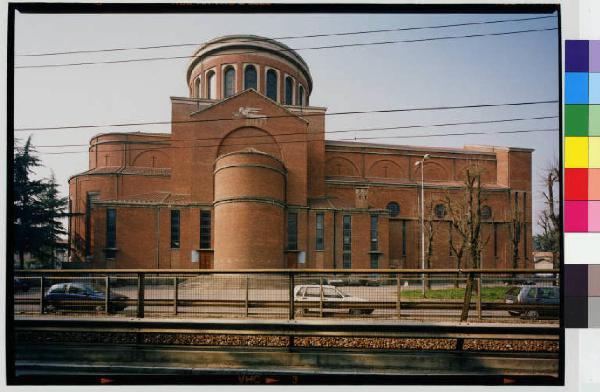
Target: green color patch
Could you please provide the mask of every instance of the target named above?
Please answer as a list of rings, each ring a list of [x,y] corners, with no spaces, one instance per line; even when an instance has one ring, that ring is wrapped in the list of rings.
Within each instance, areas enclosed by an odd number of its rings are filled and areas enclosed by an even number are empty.
[[[589,105],[565,105],[565,136],[588,136],[589,128]]]
[[[600,105],[589,105],[589,136],[600,136]]]

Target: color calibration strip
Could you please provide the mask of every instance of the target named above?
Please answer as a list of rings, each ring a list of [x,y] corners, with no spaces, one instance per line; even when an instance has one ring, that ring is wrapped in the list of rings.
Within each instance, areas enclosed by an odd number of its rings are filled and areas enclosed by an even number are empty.
[[[565,46],[565,65],[564,150],[565,183],[564,188],[564,232],[569,233],[585,233],[600,232],[600,41],[574,40],[567,40]]]
[[[570,328],[600,328],[600,265],[575,264],[571,265],[565,265],[564,288],[564,319],[565,327]]]

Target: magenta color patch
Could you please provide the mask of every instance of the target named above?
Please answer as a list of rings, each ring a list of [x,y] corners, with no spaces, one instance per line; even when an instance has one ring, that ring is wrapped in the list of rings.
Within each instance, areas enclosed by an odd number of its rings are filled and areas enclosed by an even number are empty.
[[[588,201],[564,201],[564,232],[588,232]]]
[[[589,72],[600,72],[600,40],[589,41]]]
[[[600,201],[590,201],[588,205],[588,232],[600,232]]]

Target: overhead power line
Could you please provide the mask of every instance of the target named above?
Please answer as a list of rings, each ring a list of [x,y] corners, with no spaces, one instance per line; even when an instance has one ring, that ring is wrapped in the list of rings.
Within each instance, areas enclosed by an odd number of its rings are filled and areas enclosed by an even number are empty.
[[[341,141],[354,140],[375,139],[398,138],[396,139],[415,138],[422,138],[446,136],[457,136],[474,135],[497,134],[523,133],[546,132],[556,132],[560,130],[557,128],[550,128],[546,129],[525,130],[513,131],[478,132],[469,132],[446,134],[414,135],[401,135],[393,137],[358,137],[351,139],[341,139]],[[219,144],[211,144],[213,145],[189,146],[163,146],[127,149],[128,152],[135,151],[148,151],[170,149],[183,149],[205,147],[219,147],[223,145]],[[308,140],[302,139],[296,140],[286,140],[277,142],[271,141],[267,142],[249,143],[232,143],[224,145],[226,147],[234,146],[261,145],[284,144],[305,142]],[[51,155],[74,154],[83,153],[88,153],[91,151],[85,150],[79,151],[43,152],[40,154]]]
[[[491,132],[477,131],[468,132],[450,133],[427,134],[425,135],[408,135],[386,136],[382,136],[362,137],[339,139],[340,140],[348,141],[357,140],[385,139],[399,139],[410,138],[433,137],[462,136],[475,135],[500,134],[516,134],[521,133],[544,132],[555,132],[559,130],[558,128],[550,128],[548,129],[522,130],[506,131],[495,131]]]
[[[407,31],[470,26],[492,24],[527,21],[556,18],[556,14],[549,16],[545,16],[511,19],[484,21],[467,22],[450,24],[414,27],[394,28],[344,32],[288,36],[245,40],[241,42],[263,42],[271,40],[285,40],[311,38],[317,38],[339,36],[346,36],[368,34]],[[38,53],[33,53],[17,54],[18,57],[33,57],[95,53],[137,50],[160,49],[177,47],[200,46],[210,42],[209,40],[204,42],[154,45],[131,47],[121,47],[100,49],[61,51]]]
[[[305,113],[271,116],[266,116],[261,118],[267,119],[297,117],[328,116],[351,115],[381,113],[394,113],[403,112],[464,109],[494,107],[505,107],[524,106],[542,104],[558,103],[558,100],[547,100],[541,101],[518,102],[495,104],[485,104],[450,106],[426,107],[372,110],[362,111],[352,111],[325,113]],[[183,123],[198,123],[222,121],[239,121],[244,119],[232,118],[225,118],[192,120],[162,121],[127,123],[107,124],[99,125],[95,124],[47,127],[14,128],[14,132],[63,130],[72,129],[100,128],[113,127],[141,126],[146,125],[174,124]]]
[[[444,127],[460,125],[473,125],[510,122],[534,120],[556,119],[559,116],[540,116],[538,117],[533,117],[515,118],[477,121],[459,122],[431,124],[427,125],[409,125],[385,127],[349,129],[342,130],[324,131],[324,134],[332,134],[358,132],[369,132],[387,130]],[[86,147],[90,144],[57,144],[55,145],[36,145],[35,148],[53,148],[76,147]],[[213,140],[221,140],[223,137],[208,137],[204,138],[182,139],[169,139],[168,142],[189,142]],[[230,136],[234,139],[254,139],[262,137],[272,137],[269,135],[263,136]],[[278,137],[284,136],[305,135],[305,132],[292,132],[277,134]],[[387,136],[383,138],[394,137],[392,136]],[[143,143],[152,144],[147,141]],[[381,137],[372,137],[376,139]],[[159,144],[164,142],[155,142]],[[120,144],[120,141],[115,142]]]
[[[277,49],[272,49],[281,52],[285,52],[309,50],[319,50],[352,47],[375,46],[404,43],[413,43],[433,41],[496,36],[500,36],[536,32],[545,32],[559,29],[556,27],[553,28],[533,29],[514,31],[494,33],[473,34],[457,36],[450,36],[414,39],[383,41],[364,43],[359,43],[341,44],[301,48]],[[104,64],[110,64],[153,61],[179,59],[190,59],[195,56],[185,55],[187,56],[173,56],[155,57],[132,59],[98,61],[80,62],[57,64],[25,65],[13,67],[17,69],[46,68],[76,66]],[[219,54],[207,55],[206,57],[248,54],[259,52],[255,50],[247,50],[249,51],[234,52]]]

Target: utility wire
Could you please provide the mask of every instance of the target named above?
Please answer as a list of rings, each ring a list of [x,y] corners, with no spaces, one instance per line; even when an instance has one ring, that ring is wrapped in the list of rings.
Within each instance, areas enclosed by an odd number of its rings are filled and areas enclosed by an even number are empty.
[[[491,132],[477,131],[470,132],[450,133],[429,134],[423,135],[409,135],[387,136],[359,137],[354,138],[336,139],[339,140],[347,141],[358,140],[383,139],[400,139],[409,138],[432,137],[461,136],[472,135],[502,134],[516,134],[521,133],[544,132],[555,132],[559,130],[558,128],[551,128],[549,129],[521,130],[509,131],[495,131]]]
[[[316,50],[331,49],[351,47],[374,46],[403,43],[412,43],[432,41],[471,38],[493,36],[499,36],[535,32],[542,32],[556,30],[559,28],[555,27],[553,28],[533,29],[494,33],[474,34],[455,36],[449,36],[428,38],[400,40],[382,41],[366,43],[356,43],[309,47],[302,48],[272,49],[279,52],[290,52],[306,50]],[[17,69],[46,68],[76,66],[104,64],[110,64],[153,61],[179,59],[190,59],[194,57],[193,55],[188,55],[184,56],[175,56],[155,57],[131,59],[67,63],[59,64],[26,65],[13,67]],[[207,55],[206,57],[235,55],[256,53],[261,51],[253,50],[236,52]]]
[[[555,119],[559,116],[540,116],[538,117],[501,119],[493,120],[476,121],[462,122],[444,123],[425,125],[411,125],[373,128],[365,128],[338,130],[328,131],[324,131],[325,134],[331,134],[357,132],[369,132],[385,130],[392,130],[418,128],[443,127],[461,125],[489,124],[494,123],[499,123],[521,121],[536,120]],[[223,137],[208,137],[206,138],[180,139],[169,139],[168,143],[177,142],[189,142],[213,140],[221,140]],[[90,145],[89,144],[68,144],[46,145],[36,145],[35,148],[53,148],[76,147],[85,147]],[[257,136],[237,136],[233,135],[231,139],[254,139],[262,137],[271,137],[271,135]],[[278,137],[298,135],[305,135],[305,132],[292,132],[274,135]],[[145,141],[138,143],[147,144],[160,144],[168,141]],[[115,144],[120,144],[122,141],[115,141]],[[130,144],[137,144],[134,140]],[[374,139],[383,137],[373,137]],[[355,139],[346,139],[350,141]],[[21,148],[16,146],[13,148]],[[385,139],[391,136],[386,136]]]
[[[326,116],[355,115],[360,114],[383,113],[396,113],[401,112],[426,111],[464,109],[494,107],[503,107],[524,106],[542,104],[558,103],[558,100],[548,100],[544,101],[537,101],[493,104],[482,104],[454,106],[425,107],[415,108],[386,109],[378,110],[337,112],[327,113],[304,113],[284,115],[268,116],[260,117],[264,119],[280,118],[299,117]],[[44,127],[15,128],[14,132],[59,130],[76,129],[116,127],[151,125],[189,123],[199,123],[221,121],[240,121],[246,119],[232,118],[226,118],[191,120],[163,121],[128,123],[107,124],[101,125],[76,125],[66,126]]]
[[[205,148],[210,147],[217,147],[244,146],[253,145],[251,146],[262,145],[266,145],[294,143],[317,141],[326,141],[319,139],[320,140],[312,139],[314,140],[299,139],[297,140],[286,140],[277,142],[273,141],[268,142],[248,143],[215,144],[211,145],[189,146],[162,146],[151,148],[151,147],[127,149],[128,152],[135,151],[149,151],[169,149],[198,148],[201,147]],[[524,130],[516,131],[477,132],[469,132],[446,134],[414,135],[404,135],[392,137],[383,137],[363,138],[359,137],[351,139],[343,139],[340,141],[353,140],[372,139],[395,138],[401,139],[408,138],[422,138],[446,136],[457,136],[483,134],[481,135],[492,134],[521,133],[546,132],[557,132],[559,128],[551,128],[547,129]],[[45,152],[40,152],[40,154],[53,155],[88,153],[92,152],[88,150],[82,150],[80,151]],[[326,140],[329,141],[337,141],[335,140]],[[263,136],[255,136],[259,138]]]
[[[319,38],[324,37],[357,35],[379,33],[407,31],[456,27],[504,23],[556,18],[556,14],[551,16],[545,16],[511,19],[484,21],[468,22],[452,24],[399,28],[395,28],[359,31],[332,33],[315,34],[307,35],[285,36],[269,38],[259,38],[240,41],[245,43],[258,42],[267,42],[271,40],[285,40],[311,38]],[[89,50],[79,50],[56,52],[34,53],[17,54],[18,57],[34,57],[91,53],[113,52],[117,51],[140,50],[157,49],[179,47],[198,46],[210,43],[210,41],[204,41],[206,42],[194,43],[168,44],[148,46],[126,47],[109,48]]]

